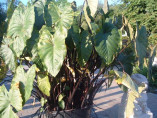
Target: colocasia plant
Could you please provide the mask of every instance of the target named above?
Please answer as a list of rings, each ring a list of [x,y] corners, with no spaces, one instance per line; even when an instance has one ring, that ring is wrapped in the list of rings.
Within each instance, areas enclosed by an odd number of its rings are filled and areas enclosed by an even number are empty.
[[[104,14],[103,10],[97,10],[98,0],[85,0],[82,11],[77,11],[76,2],[69,3],[65,0],[35,0],[37,1],[28,2],[26,6],[21,3],[14,9],[10,9],[13,3],[13,0],[8,8],[7,31],[4,35],[1,45],[0,51],[1,61],[1,68],[0,72],[5,73],[7,68],[12,71],[13,77],[9,92],[4,85],[0,86],[0,117],[5,118],[12,118],[17,117],[16,112],[20,111],[31,95],[41,102],[42,108],[46,114],[55,111],[60,111],[74,109],[79,109],[89,107],[92,105],[95,94],[104,82],[106,82],[108,88],[114,78],[120,86],[124,86],[130,88],[138,97],[138,89],[130,77],[125,70],[128,69],[125,65],[131,65],[132,61],[125,63],[124,60],[128,58],[125,51],[129,46],[133,44],[132,38],[130,42],[126,47],[122,46],[122,38],[121,30],[117,28],[112,21],[108,20],[107,14]],[[139,53],[140,49],[140,43],[137,43],[139,57],[143,62],[143,57],[139,54],[145,54],[146,49],[142,51],[145,53]],[[131,31],[127,23],[123,23],[124,27],[129,31]],[[123,72],[117,71],[112,71],[114,67],[119,70],[123,70]],[[140,31],[146,28],[142,28],[137,35],[140,36]],[[143,40],[136,38],[137,42]],[[144,44],[145,47],[148,44]]]

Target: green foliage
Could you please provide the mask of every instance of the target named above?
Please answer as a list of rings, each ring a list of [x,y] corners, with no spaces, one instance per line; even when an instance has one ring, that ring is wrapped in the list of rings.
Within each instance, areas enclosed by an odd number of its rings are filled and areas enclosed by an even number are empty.
[[[143,67],[141,70],[139,67],[134,67],[133,72],[134,74],[138,74],[136,73],[144,75],[146,77],[148,77],[148,68],[147,67]]]
[[[32,94],[40,101],[41,101],[42,107],[41,111],[47,112],[51,112],[51,110],[60,110],[65,109],[65,110],[88,107],[88,105],[92,105],[95,94],[103,83],[108,79],[108,88],[115,77],[120,86],[126,89],[128,88],[132,90],[137,98],[138,94],[138,91],[136,86],[130,77],[135,60],[135,56],[133,48],[134,46],[132,42],[130,45],[122,46],[122,31],[120,30],[123,26],[125,24],[130,32],[129,37],[134,41],[132,30],[127,22],[123,24],[121,20],[122,16],[120,16],[116,22],[112,22],[114,12],[109,12],[105,14],[102,9],[97,10],[98,1],[94,0],[87,0],[80,15],[74,2],[71,4],[64,0],[38,0],[30,3],[26,6],[20,3],[16,9],[8,9],[9,18],[7,26],[8,26],[7,31],[0,48],[0,55],[3,59],[6,65],[15,73],[11,84],[11,88],[8,94],[4,87],[0,89],[0,95],[9,100],[13,100],[10,102],[3,102],[8,105],[3,105],[2,101],[4,101],[3,97],[0,98],[0,104],[5,107],[5,112],[4,114],[0,105],[0,115],[11,115],[16,117],[11,108],[15,111],[19,111]],[[146,35],[146,30],[142,28],[138,32],[136,40],[136,46],[138,50],[139,61],[141,62],[146,52],[141,52],[141,47],[146,50],[147,46],[146,44],[147,40]],[[125,72],[115,71],[116,75],[108,71],[116,67]],[[99,81],[97,81],[99,77],[105,74],[107,74],[105,78],[103,78]],[[22,64],[26,65],[30,69],[24,69]],[[141,37],[145,37],[144,42],[142,41]],[[18,101],[14,100],[18,97]],[[9,96],[13,99],[7,98]],[[100,71],[96,73],[98,69]],[[94,74],[98,74],[95,77]],[[16,87],[16,90],[12,89]],[[15,103],[17,103],[17,107]]]
[[[0,86],[0,117],[5,118],[5,117],[10,118],[17,118],[18,116],[14,113],[13,109],[15,109],[17,111],[22,110],[22,100],[20,92],[18,88],[19,87],[19,83],[15,83],[8,92],[4,85],[2,86]]]
[[[66,46],[65,44],[66,32],[65,30],[60,28],[56,31],[54,35],[52,35],[46,27],[47,26],[43,26],[41,30],[40,31],[40,37],[38,45],[39,55],[42,61],[44,66],[45,66],[47,70],[51,75],[55,77],[58,73],[59,72],[62,65],[65,57],[66,55]]]
[[[11,86],[12,87],[17,83],[19,83],[19,86],[23,101],[23,105],[25,104],[30,97],[31,96],[31,92],[33,88],[33,82],[35,77],[35,73],[36,65],[31,66],[31,68],[26,72],[28,73],[24,72],[23,66],[22,65],[17,67],[15,75],[12,81]]]
[[[156,11],[157,2],[154,0],[137,0],[139,1],[133,0],[128,0],[127,3],[126,5],[125,3],[126,10],[124,10],[124,14],[126,15],[129,20],[135,31],[136,25],[136,21],[138,22],[141,27],[142,25],[146,26],[147,32],[149,32],[150,37],[151,37],[149,41],[151,45],[155,45],[151,42],[155,42],[156,40],[157,34],[156,36],[157,30],[156,31],[157,27],[157,21],[156,23],[157,9]]]
[[[146,29],[143,25],[140,30],[137,26],[137,34],[135,42],[136,51],[138,51],[136,53],[138,57],[139,63],[139,68],[142,69],[143,68],[144,58],[146,57],[148,44],[147,35]]]
[[[130,76],[126,73],[118,71],[114,71],[115,73],[118,77],[116,79],[117,84],[123,85],[127,87],[128,88],[133,91],[135,96],[139,96],[138,90],[138,86],[134,83]]]
[[[22,39],[20,40],[24,40],[24,41],[30,38],[31,36],[32,30],[33,32],[33,27],[35,19],[34,12],[34,8],[33,6],[29,6],[25,7],[23,4],[19,4],[19,5],[15,10],[9,23],[7,35],[9,37],[15,38],[18,37]]]
[[[64,103],[63,98],[66,96],[64,94],[60,94],[58,98],[58,103],[60,108],[64,109],[65,107],[65,101]]]
[[[45,95],[50,96],[50,91],[51,87],[48,76],[41,74],[38,75],[38,81],[37,79],[39,89],[45,94]]]
[[[12,45],[10,45],[10,40],[12,39],[8,38],[4,38],[2,42],[1,49],[0,48],[1,55],[3,58],[5,62],[5,64],[7,64],[10,70],[11,69],[13,71],[15,71],[17,65],[15,53],[13,49]]]
[[[76,48],[78,52],[78,60],[80,65],[83,66],[84,66],[89,59],[92,52],[92,43],[91,38],[88,33],[88,32],[85,31],[81,33],[80,36],[79,40],[76,44],[75,42],[76,46]]]
[[[3,5],[4,4],[0,3],[0,45],[5,31],[4,29],[6,28],[4,26],[6,25],[4,23],[7,16],[6,17],[6,12],[3,7]]]
[[[7,67],[3,60],[0,58],[0,82],[2,82],[6,75],[7,71]]]
[[[109,23],[104,24],[107,25],[105,26],[109,28],[107,29],[105,29],[101,31],[98,33],[97,34],[95,38],[95,48],[98,53],[100,56],[104,61],[107,65],[111,64],[113,61],[116,55],[120,48],[121,38],[117,29]]]
[[[137,83],[134,83],[130,76],[126,73],[118,71],[115,71],[115,73],[118,77],[116,79],[117,84],[119,84],[123,90],[124,92],[126,88],[126,87],[130,89],[130,90],[127,101],[126,102],[126,107],[125,109],[126,117],[130,117],[133,113],[134,107],[134,103],[133,103],[137,96],[138,98],[139,96],[139,87],[135,84]]]
[[[153,66],[152,69],[152,80],[150,80],[150,86],[153,87],[157,88],[157,66]]]
[[[64,27],[66,29],[70,29],[71,25],[73,21],[73,16],[74,14],[72,9],[70,3],[65,2],[61,2],[61,4],[53,3],[55,2],[50,2],[46,8],[45,9],[45,17],[46,23],[48,26],[52,26],[54,25],[56,27]]]

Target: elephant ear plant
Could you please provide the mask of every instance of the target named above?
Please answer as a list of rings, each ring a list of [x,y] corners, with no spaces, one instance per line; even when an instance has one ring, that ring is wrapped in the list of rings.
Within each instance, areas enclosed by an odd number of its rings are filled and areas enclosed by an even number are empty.
[[[108,88],[113,79],[117,79],[117,83],[133,90],[136,96],[138,96],[138,90],[136,85],[126,72],[114,71],[110,71],[117,65],[123,67],[121,63],[118,59],[120,54],[126,49],[122,47],[121,30],[118,30],[114,24],[106,21],[107,15],[104,14],[102,10],[97,11],[97,4],[96,0],[86,0],[83,9],[80,14],[77,10],[75,2],[71,4],[64,0],[38,0],[33,2],[29,3],[25,7],[21,2],[14,11],[8,23],[7,31],[3,38],[0,50],[0,55],[10,71],[11,69],[13,76],[9,92],[4,85],[0,87],[0,117],[5,118],[11,118],[18,117],[15,113],[21,110],[24,105],[31,95],[35,97],[37,100],[41,101],[42,111],[46,113],[50,113],[54,111],[60,111],[74,109],[79,109],[91,107],[95,94],[104,82],[106,82]]]

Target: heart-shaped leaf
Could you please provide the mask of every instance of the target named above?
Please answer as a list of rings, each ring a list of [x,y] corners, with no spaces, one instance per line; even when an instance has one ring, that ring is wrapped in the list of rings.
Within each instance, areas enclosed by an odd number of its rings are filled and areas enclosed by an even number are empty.
[[[107,30],[109,30],[104,32],[102,31],[101,31],[98,33],[97,34],[94,41],[95,43],[95,48],[100,57],[105,61],[107,65],[111,64],[113,61],[116,55],[121,47],[121,37],[117,29],[115,28],[110,27],[111,29],[108,28]]]
[[[73,18],[74,14],[72,8],[71,9],[71,4],[67,2],[62,1],[58,3],[54,2],[50,2],[46,8],[45,6],[45,16],[46,24],[49,26],[55,25],[57,27],[61,27],[59,26],[66,28],[66,29],[70,29],[71,26],[73,22]]]
[[[54,35],[51,34],[46,26],[43,26],[40,32],[40,37],[38,45],[38,53],[43,64],[46,68],[49,73],[53,76],[55,77],[58,73],[59,72],[62,65],[67,51],[65,43],[66,34],[66,30],[64,29],[59,28],[55,33]]]
[[[20,91],[22,95],[23,101],[23,105],[24,105],[26,101],[30,98],[32,89],[33,89],[33,82],[35,77],[35,73],[36,65],[31,66],[31,67],[27,72],[27,73],[25,72],[23,68],[24,68],[22,65],[20,66],[18,66],[16,70],[16,72],[11,84],[11,87],[14,86],[15,83],[19,82],[20,86]]]
[[[17,84],[14,84],[14,86],[12,86],[9,92],[7,90],[4,85],[0,87],[0,117],[3,118],[18,118],[18,116],[13,112],[15,111],[23,110],[22,109],[22,99],[19,89],[19,83],[15,83]],[[14,107],[14,111],[13,110]]]
[[[35,20],[34,6],[30,6],[26,7],[22,4],[19,4],[17,8],[15,10],[10,20],[8,29],[7,36],[10,37],[14,38],[19,37],[24,38],[22,39],[20,40],[28,39],[30,38],[33,30],[33,27]]]

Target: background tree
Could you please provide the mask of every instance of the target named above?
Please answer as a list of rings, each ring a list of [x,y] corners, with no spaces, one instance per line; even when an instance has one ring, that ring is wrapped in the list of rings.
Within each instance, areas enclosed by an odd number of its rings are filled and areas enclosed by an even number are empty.
[[[152,45],[156,44],[157,42],[157,4],[156,0],[148,0],[150,1],[146,0],[123,0],[124,4],[123,2],[123,6],[125,9],[123,11],[124,15],[127,17],[134,29],[136,28],[136,23],[137,21],[139,25],[142,26],[142,25],[146,26],[149,38],[149,44]]]

